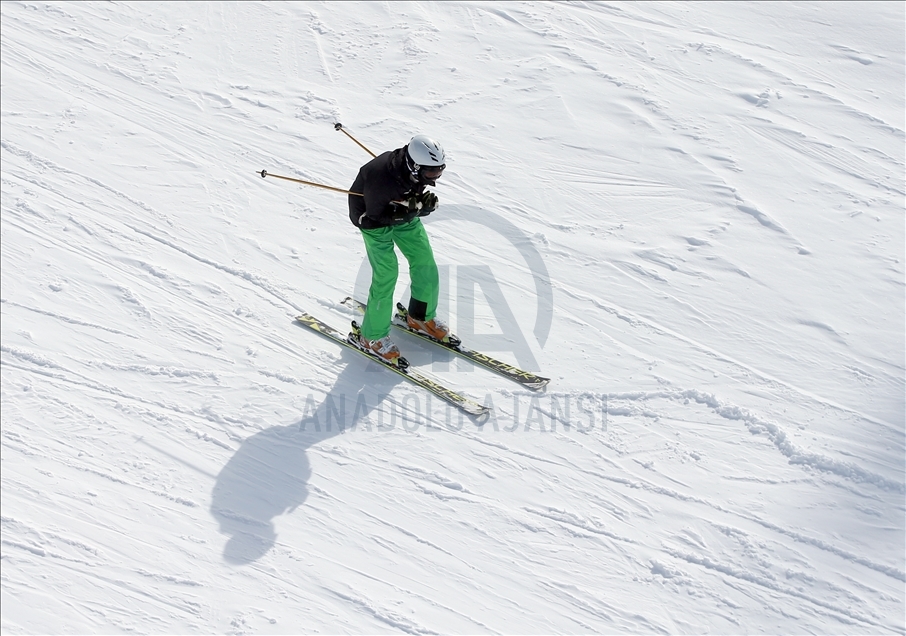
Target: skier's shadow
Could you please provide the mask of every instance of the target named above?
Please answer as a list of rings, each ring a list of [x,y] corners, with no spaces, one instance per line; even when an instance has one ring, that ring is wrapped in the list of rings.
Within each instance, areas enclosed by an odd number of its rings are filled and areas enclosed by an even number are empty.
[[[365,408],[347,414],[345,425],[350,428],[367,415],[383,402],[387,395],[401,380],[399,376],[380,368],[377,363],[369,362],[356,353],[343,349],[342,360],[346,364],[324,401],[317,406],[313,415],[308,413],[295,424],[271,427],[246,439],[218,475],[212,494],[211,513],[218,522],[222,533],[230,536],[223,551],[224,560],[233,564],[249,564],[264,556],[275,545],[276,535],[273,521],[275,517],[293,511],[306,500],[308,492],[307,484],[311,471],[306,451],[310,446],[342,433],[332,408],[344,399],[348,406],[357,405],[360,392],[366,391]]]

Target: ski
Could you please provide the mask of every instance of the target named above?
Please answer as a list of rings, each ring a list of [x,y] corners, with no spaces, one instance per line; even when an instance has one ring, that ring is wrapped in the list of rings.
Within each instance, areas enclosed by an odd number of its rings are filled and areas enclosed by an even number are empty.
[[[478,417],[488,414],[490,409],[441,384],[419,372],[403,366],[398,367],[387,362],[374,355],[370,354],[351,343],[341,332],[320,320],[304,312],[294,319],[300,324],[313,330],[342,345],[359,353],[369,359],[402,376],[414,384],[428,391],[439,398],[469,414]]]
[[[425,341],[435,344],[455,353],[489,370],[520,384],[528,389],[539,390],[543,388],[549,383],[550,379],[533,374],[479,352],[473,351],[462,345],[456,337],[457,344],[444,343],[428,335],[411,328],[405,323],[406,309],[398,302],[397,311],[393,321],[394,327],[407,332]],[[348,296],[342,303],[347,306],[364,314],[366,304]]]

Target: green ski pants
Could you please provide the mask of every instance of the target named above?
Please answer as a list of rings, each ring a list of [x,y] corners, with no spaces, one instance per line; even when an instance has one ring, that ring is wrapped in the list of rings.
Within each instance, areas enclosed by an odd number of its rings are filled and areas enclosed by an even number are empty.
[[[366,310],[362,325],[362,336],[371,340],[383,338],[389,334],[394,304],[393,298],[398,276],[398,261],[394,246],[398,247],[408,261],[411,281],[411,298],[427,304],[425,320],[432,320],[436,314],[439,291],[439,279],[437,267],[427,233],[420,219],[416,218],[406,224],[373,229],[361,229],[367,254],[372,270],[372,278]]]

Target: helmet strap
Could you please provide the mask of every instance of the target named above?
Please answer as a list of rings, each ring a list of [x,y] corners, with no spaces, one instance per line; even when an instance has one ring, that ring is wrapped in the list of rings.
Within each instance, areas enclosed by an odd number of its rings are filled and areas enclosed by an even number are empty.
[[[405,159],[407,170],[409,174],[410,180],[414,183],[419,183],[419,177],[420,165],[416,164],[408,154],[408,146],[405,153]]]

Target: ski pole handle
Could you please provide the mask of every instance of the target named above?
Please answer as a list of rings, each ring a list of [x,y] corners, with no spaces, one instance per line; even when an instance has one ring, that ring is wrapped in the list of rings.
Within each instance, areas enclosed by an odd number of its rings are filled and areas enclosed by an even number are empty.
[[[269,173],[265,170],[261,170],[258,174],[263,178],[269,176],[290,181],[321,188],[341,193],[359,196],[364,196],[363,193],[354,192],[335,187],[299,179],[290,177],[273,174]]]
[[[335,123],[334,125],[335,129],[342,132],[346,135],[374,158],[376,155],[369,149],[360,142],[354,137],[345,129],[341,123]]]

